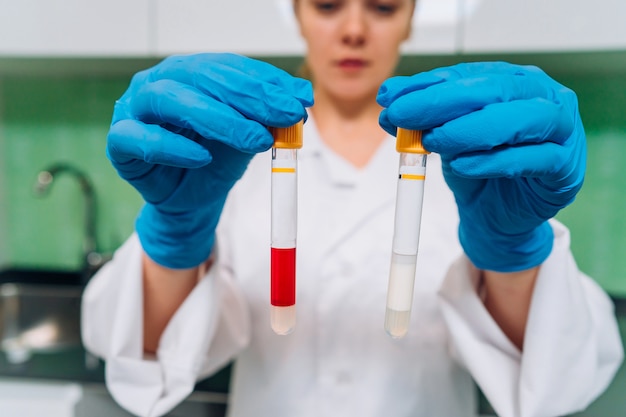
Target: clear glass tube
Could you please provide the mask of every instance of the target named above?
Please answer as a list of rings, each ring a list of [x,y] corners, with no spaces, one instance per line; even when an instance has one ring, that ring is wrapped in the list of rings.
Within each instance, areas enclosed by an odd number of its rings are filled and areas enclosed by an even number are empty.
[[[271,308],[270,318],[273,331],[278,334],[283,335],[291,333],[295,327],[296,319],[295,301],[297,214],[297,149],[283,148],[272,148],[271,201]]]
[[[385,320],[385,330],[392,338],[402,338],[408,331],[413,295],[420,230],[427,157],[427,153],[408,153],[402,152],[400,156],[399,173],[397,190],[394,231]]]

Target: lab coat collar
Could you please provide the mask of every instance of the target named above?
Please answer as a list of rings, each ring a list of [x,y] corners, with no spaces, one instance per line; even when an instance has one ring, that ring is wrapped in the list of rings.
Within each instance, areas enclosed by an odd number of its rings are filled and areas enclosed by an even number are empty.
[[[321,141],[316,124],[311,114],[310,113],[307,120],[304,124],[303,131],[303,147],[298,151],[298,155],[299,159],[306,159],[319,156],[322,150],[322,145]]]
[[[367,182],[379,192],[378,197],[382,199],[395,196],[395,176],[387,178],[381,177],[382,173],[393,172],[397,175],[398,155],[395,149],[395,138],[389,134],[383,141],[372,158],[366,166],[362,168],[355,167],[338,155],[323,143],[314,119],[311,114],[304,126],[304,146],[299,152],[299,161],[306,161],[313,158],[324,161],[324,173],[335,186],[347,188],[355,187],[363,182]],[[384,179],[394,179],[392,186]]]
[[[395,138],[388,136],[365,167],[357,168],[351,165],[336,154],[322,142],[313,119],[309,117],[304,130],[304,145],[299,154],[299,160],[302,164],[311,165],[306,173],[315,177],[305,180],[305,186],[315,186],[318,199],[313,205],[321,205],[314,211],[325,213],[326,223],[333,226],[327,232],[327,238],[325,244],[316,248],[324,252],[331,250],[350,236],[358,227],[362,227],[372,217],[378,215],[385,209],[394,204],[397,184],[398,155],[395,149]],[[316,218],[314,213],[308,212],[312,217],[307,216],[301,220]],[[312,230],[311,233],[319,233],[319,230]],[[320,224],[315,221],[311,224]],[[388,227],[393,227],[392,222]]]

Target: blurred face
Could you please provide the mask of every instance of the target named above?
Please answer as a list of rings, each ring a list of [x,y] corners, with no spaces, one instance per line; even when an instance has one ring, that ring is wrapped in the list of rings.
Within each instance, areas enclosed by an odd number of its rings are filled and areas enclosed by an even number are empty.
[[[342,100],[360,100],[374,97],[381,83],[392,75],[399,58],[399,48],[402,42],[408,39],[415,0],[295,0],[294,4],[302,35],[308,45],[307,63],[312,73],[317,93],[321,91]]]

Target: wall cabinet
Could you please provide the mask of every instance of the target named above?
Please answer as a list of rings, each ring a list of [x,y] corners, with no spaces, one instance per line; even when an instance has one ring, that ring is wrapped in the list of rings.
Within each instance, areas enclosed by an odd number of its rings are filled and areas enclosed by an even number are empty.
[[[268,0],[154,0],[155,6],[154,32],[155,36],[155,54],[161,56],[175,53],[212,52],[234,52],[250,55],[301,55],[304,47],[293,19],[290,2]]]
[[[535,52],[588,51],[626,49],[626,2],[622,0],[523,0],[463,0],[465,10],[461,33],[462,45],[462,53],[509,52]]]
[[[156,0],[155,35],[155,54],[160,55],[168,55],[174,53],[188,53],[204,51],[229,51],[260,56],[301,55],[304,51],[304,44],[300,37],[292,9],[292,0]],[[460,0],[419,0],[412,36],[403,48],[406,53],[431,53],[440,54],[456,52],[458,45],[458,27]]]
[[[150,0],[119,0],[97,1],[73,0],[0,0],[0,56],[36,57],[41,56],[128,56],[147,55],[149,51],[149,23],[150,19],[149,6]]]
[[[0,0],[0,57],[160,57],[176,53],[190,53],[204,51],[229,51],[256,56],[297,56],[305,51],[293,16],[291,0],[110,0],[106,2],[77,0]],[[412,36],[402,50],[407,54],[464,54],[502,52],[537,52],[615,50],[626,50],[626,1],[622,0],[445,0],[418,0]]]
[[[622,0],[523,0],[418,0],[412,35],[402,50],[408,54],[464,54],[498,52],[547,52],[613,50],[626,48],[626,2]],[[246,54],[265,56],[282,55],[300,55],[304,51],[291,10],[292,0],[230,0],[226,2],[218,0],[156,0],[155,35],[155,54],[160,55],[182,52],[215,51],[233,51]]]
[[[292,0],[111,0],[107,2],[76,0],[0,0],[0,57],[109,57],[124,56],[145,57],[206,51],[228,51],[257,56],[288,56],[301,55],[304,51],[304,43],[300,38],[292,10]],[[458,8],[461,0],[420,0],[415,18],[415,29],[404,50],[408,53],[452,53],[457,50],[458,36]]]
[[[412,35],[408,41],[404,46],[404,52],[408,54],[453,54],[459,52],[460,42],[460,25],[462,9],[462,0],[418,0],[413,21]]]

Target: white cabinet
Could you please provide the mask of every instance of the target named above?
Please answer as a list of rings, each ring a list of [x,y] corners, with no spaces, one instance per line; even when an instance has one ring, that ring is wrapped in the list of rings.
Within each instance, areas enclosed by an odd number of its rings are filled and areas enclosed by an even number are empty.
[[[175,53],[212,52],[233,52],[251,55],[298,55],[303,53],[304,47],[299,35],[292,13],[290,1],[270,0],[152,0],[156,3],[155,31],[155,51],[157,55],[167,55]]]
[[[458,52],[459,48],[460,23],[462,8],[462,0],[418,0],[416,6],[414,17],[411,37],[405,45],[403,51],[409,54],[452,54]]]
[[[626,1],[621,0],[464,0],[465,13],[461,36],[463,53],[503,52],[548,52],[626,49]]]
[[[300,37],[292,10],[292,0],[0,0],[0,57],[146,57],[206,51],[228,51],[257,56],[295,56],[304,54],[304,44]],[[402,50],[408,54],[454,54],[461,53],[585,51],[626,49],[626,0],[418,0],[412,35]]]
[[[149,6],[150,0],[116,0],[100,1],[78,0],[0,0],[0,56],[113,56],[146,55],[149,51],[149,25],[150,21]]]
[[[219,52],[227,51],[259,56],[302,55],[305,47],[299,33],[292,9],[292,0],[156,0],[155,53],[160,56],[175,53],[189,53],[206,51]],[[414,29],[411,37],[404,47],[405,53],[429,53],[440,54],[457,52],[458,46],[458,27],[460,0],[419,0],[414,22]]]
[[[227,51],[258,56],[287,56],[302,55],[305,51],[292,10],[292,0],[111,0],[107,1],[83,0],[0,0],[0,56],[29,57],[109,57],[126,56],[141,57],[210,51],[216,52]],[[459,40],[459,10],[463,0],[418,0],[412,36],[403,48],[406,53],[426,53],[443,54],[457,52]]]
[[[79,384],[59,382],[44,382],[31,380],[0,378],[0,408],[2,416],[39,417],[43,416],[50,417],[75,417],[74,409],[82,395],[82,390]]]

